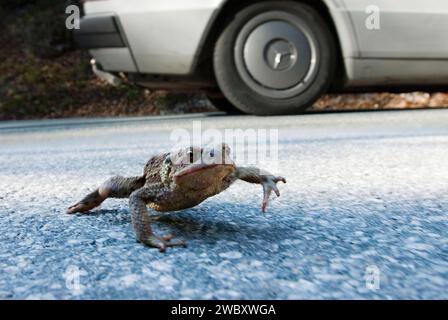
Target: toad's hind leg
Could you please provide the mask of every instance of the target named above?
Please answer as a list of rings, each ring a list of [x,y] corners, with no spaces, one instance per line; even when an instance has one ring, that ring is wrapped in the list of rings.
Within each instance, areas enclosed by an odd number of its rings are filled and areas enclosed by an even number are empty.
[[[105,199],[110,198],[128,198],[132,192],[140,188],[144,185],[145,181],[144,176],[134,177],[126,177],[116,176],[109,179],[102,184],[95,190],[87,195],[82,200],[68,208],[67,213],[71,214],[79,212],[86,212],[100,205]]]
[[[154,234],[151,227],[151,223],[157,219],[148,213],[147,203],[153,201],[156,193],[161,188],[157,185],[147,185],[138,190],[137,190],[130,195],[129,202],[131,213],[132,221],[137,238],[140,242],[148,246],[157,248],[162,252],[166,251],[167,247],[181,246],[186,248],[186,243],[183,241],[171,241],[172,237],[171,235],[160,237]]]

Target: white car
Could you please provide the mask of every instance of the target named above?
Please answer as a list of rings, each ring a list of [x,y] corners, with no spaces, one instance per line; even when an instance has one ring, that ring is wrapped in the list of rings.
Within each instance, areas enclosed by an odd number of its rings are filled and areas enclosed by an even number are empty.
[[[330,88],[334,90],[384,86],[400,87],[407,86],[448,85],[448,0],[305,0],[289,1],[169,0],[85,0],[84,15],[75,36],[81,46],[88,49],[96,62],[96,68],[111,74],[124,73],[131,80],[143,86],[180,90],[203,90],[220,109],[263,115],[301,113]]]

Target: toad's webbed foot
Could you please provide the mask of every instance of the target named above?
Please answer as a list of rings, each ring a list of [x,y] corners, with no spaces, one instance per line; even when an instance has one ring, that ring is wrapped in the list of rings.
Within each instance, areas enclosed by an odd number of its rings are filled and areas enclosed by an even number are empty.
[[[151,247],[158,248],[160,252],[165,252],[168,247],[173,247],[178,246],[186,248],[187,246],[186,242],[182,240],[176,241],[171,241],[173,237],[172,235],[165,236],[159,237],[153,234],[152,235],[143,237],[144,238],[139,240],[139,241],[144,244]]]
[[[96,207],[103,202],[106,198],[99,193],[98,189],[85,196],[81,201],[71,206],[67,209],[67,213],[70,214],[79,213],[77,212],[83,213],[87,212]]]
[[[160,237],[155,235],[152,230],[151,223],[161,216],[159,215],[149,215],[146,204],[154,199],[156,194],[162,187],[158,185],[147,185],[132,193],[129,200],[132,220],[134,228],[138,241],[150,247],[158,248],[160,252],[165,252],[168,247],[174,247],[178,246],[185,247],[188,245],[183,241],[171,241],[174,236],[170,235]]]
[[[281,195],[276,184],[281,181],[286,184],[286,180],[284,177],[278,176],[268,175],[264,175],[266,176],[262,176],[262,182],[261,182],[263,189],[263,193],[262,212],[266,212],[267,207],[269,202],[269,198],[272,192],[273,190],[278,197]]]
[[[94,191],[90,193],[77,203],[69,207],[67,211],[68,214],[72,214],[80,212],[82,213],[87,212],[96,207],[99,206],[102,202],[108,198],[127,198],[134,191],[143,186],[145,180],[143,176],[135,177],[126,177],[116,176],[109,179],[102,184]]]
[[[262,212],[266,212],[267,207],[269,202],[269,198],[273,190],[277,196],[281,196],[277,186],[277,183],[281,181],[286,184],[286,179],[281,176],[275,176],[266,171],[260,169],[255,167],[238,167],[235,176],[239,179],[243,180],[250,183],[254,183],[261,184],[263,188],[263,193]]]

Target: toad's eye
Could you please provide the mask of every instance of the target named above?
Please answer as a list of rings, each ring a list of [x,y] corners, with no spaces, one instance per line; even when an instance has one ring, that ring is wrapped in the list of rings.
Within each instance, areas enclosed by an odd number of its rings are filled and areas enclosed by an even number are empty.
[[[214,157],[215,153],[214,155],[214,149],[212,149],[209,154],[211,156],[209,157]]]
[[[189,159],[190,163],[193,163],[194,157],[193,148],[189,148],[187,151],[187,156],[189,156]]]

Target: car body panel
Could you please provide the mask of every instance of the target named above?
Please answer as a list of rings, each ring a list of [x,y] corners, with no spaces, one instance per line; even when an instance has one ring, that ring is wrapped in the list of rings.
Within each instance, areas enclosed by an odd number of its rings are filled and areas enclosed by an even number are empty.
[[[145,0],[110,0],[108,1],[94,1],[85,3],[85,11],[87,15],[100,14],[111,11],[116,14],[125,33],[139,72],[143,73],[166,74],[173,74],[182,75],[191,73],[195,58],[199,51],[199,47],[205,31],[214,13],[224,2],[220,0],[153,0],[149,1]]]
[[[359,48],[359,57],[345,57],[345,62],[348,86],[393,85],[413,85],[417,84],[430,85],[448,84],[448,2],[443,0],[412,0],[400,1],[378,0],[374,2],[379,14],[379,29],[366,27],[366,20],[372,12],[366,9],[373,4],[371,0],[342,0],[351,19]]]
[[[448,85],[448,60],[398,59],[347,59],[346,64],[352,68],[347,71],[348,77],[347,87],[360,87],[381,86],[398,87],[403,85],[410,86]]]
[[[137,68],[129,48],[99,48],[95,49],[91,49],[90,53],[96,60],[100,65],[103,70],[114,72],[138,72]]]
[[[362,58],[411,59],[448,59],[448,0],[404,0],[400,1],[380,0],[343,0],[353,22],[353,27],[356,33]],[[365,9],[374,4],[379,11],[379,29],[370,29],[366,27],[366,20],[369,15]]]
[[[346,6],[343,0],[323,0],[323,2],[327,7],[334,24],[342,52],[341,53],[343,58],[351,58],[360,56],[360,50],[358,44],[356,40],[356,34],[352,24],[349,10],[347,10]]]

